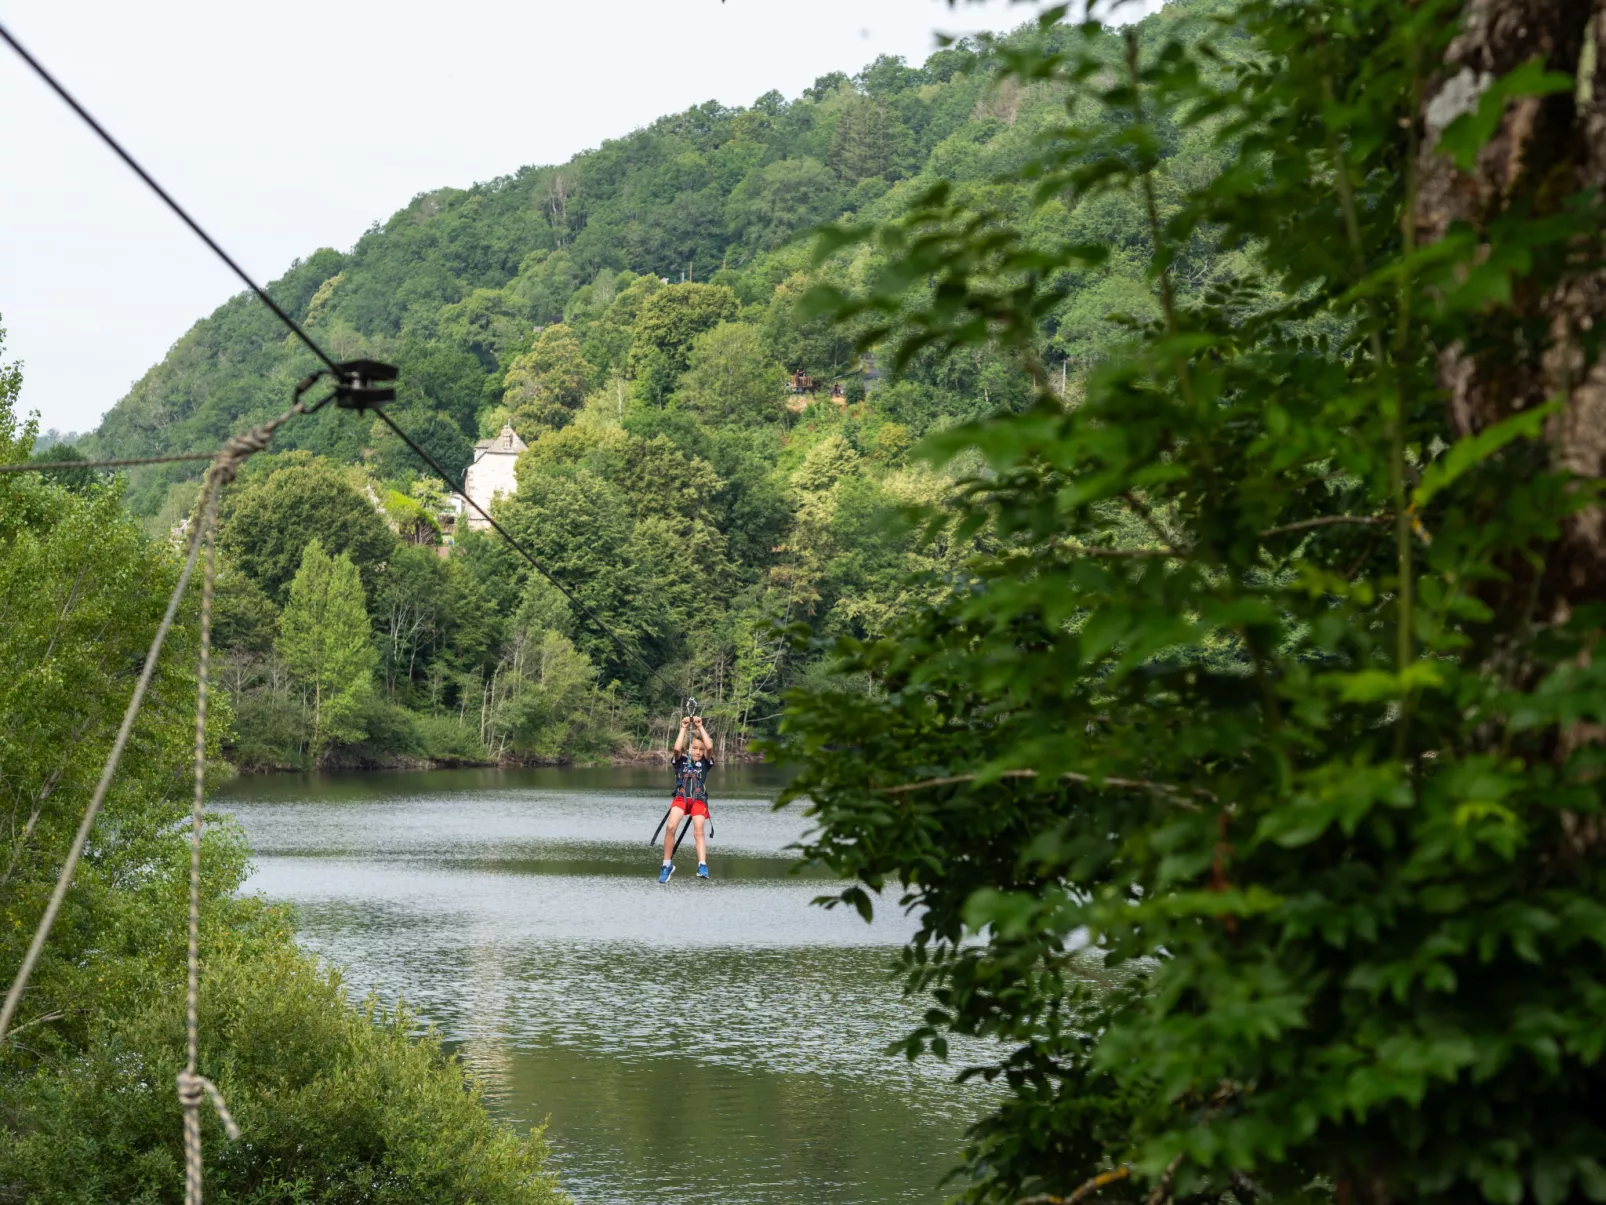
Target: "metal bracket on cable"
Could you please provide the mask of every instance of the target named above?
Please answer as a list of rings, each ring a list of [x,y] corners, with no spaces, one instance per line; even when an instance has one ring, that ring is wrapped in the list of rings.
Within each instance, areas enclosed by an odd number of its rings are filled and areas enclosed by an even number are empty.
[[[394,384],[398,376],[398,369],[392,365],[369,359],[358,359],[338,363],[334,369],[336,406],[356,410],[367,410],[395,400],[396,392]]]

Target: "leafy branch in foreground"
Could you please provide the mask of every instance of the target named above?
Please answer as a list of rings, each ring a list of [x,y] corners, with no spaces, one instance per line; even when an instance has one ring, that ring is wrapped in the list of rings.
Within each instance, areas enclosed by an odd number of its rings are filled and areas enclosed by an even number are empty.
[[[1093,26],[1037,55],[1012,47],[1001,66],[1026,84],[1063,89],[1067,115],[1011,180],[1035,182],[1038,213],[1136,199],[1154,295],[1129,344],[1062,397],[1039,366],[1037,406],[939,434],[926,451],[985,462],[949,522],[995,541],[949,595],[877,639],[838,645],[841,668],[874,681],[874,693],[796,692],[777,746],[819,826],[805,856],[854,882],[837,897],[864,910],[892,884],[920,924],[904,955],[908,988],[933,1002],[907,1053],[946,1055],[952,1034],[996,1039],[1003,1054],[972,1071],[1009,1089],[973,1132],[961,1178],[965,1199],[1249,1199],[1606,1201],[1606,905],[1601,811],[1606,668],[1593,653],[1606,620],[1601,498],[1606,369],[1598,360],[1603,288],[1597,166],[1606,159],[1606,77],[1588,8],[1519,3],[1509,24],[1457,0],[1247,0],[1212,38],[1179,33],[1152,51]],[[988,209],[986,196],[937,188],[891,223],[826,238],[822,256],[855,242],[876,264],[865,290],[814,296],[901,361],[986,347],[1027,367],[1044,364],[1055,298],[1097,257]],[[1216,139],[1224,154],[1210,179],[1167,179],[1158,148],[1180,139]],[[1175,287],[1176,265],[1203,244],[1239,271],[1196,297]],[[1116,530],[1136,501],[1182,555],[1087,555],[1091,549],[1142,549],[1153,534]],[[1251,54],[1220,49],[1247,30]]]

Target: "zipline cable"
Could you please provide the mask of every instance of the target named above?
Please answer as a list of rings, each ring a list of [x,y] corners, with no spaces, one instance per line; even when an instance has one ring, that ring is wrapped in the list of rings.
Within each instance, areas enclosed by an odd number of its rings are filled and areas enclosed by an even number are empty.
[[[0,37],[99,137],[235,274],[315,356],[338,375],[339,366],[219,244],[86,109],[36,58],[26,50],[4,25],[0,23]]]
[[[205,243],[304,345],[323,362],[338,381],[361,385],[353,375],[354,364],[340,364],[318,345],[221,246],[21,43],[0,23],[0,39],[6,42],[24,61],[183,222]],[[416,455],[486,520],[494,530],[617,646],[631,660],[666,687],[676,688],[597,615],[467,494],[461,483],[456,481],[377,405],[358,405],[363,409],[370,409],[398,435]],[[117,466],[112,462],[56,462],[48,465],[0,466],[0,471],[54,471]],[[166,463],[184,459],[202,459],[197,453],[174,457],[142,458],[129,463]]]
[[[334,392],[309,408],[300,398],[325,373],[318,371],[298,384],[292,408],[267,424],[231,439],[213,456],[186,454],[105,462],[62,462],[0,467],[4,472],[51,471],[213,459],[182,569],[152,643],[100,779],[83,816],[47,907],[0,1011],[0,1038],[3,1042],[63,902],[142,705],[162,649],[204,543],[208,551],[197,713],[196,790],[193,819],[188,947],[186,1065],[176,1081],[184,1117],[187,1205],[200,1205],[202,1196],[200,1102],[208,1094],[233,1138],[239,1134],[217,1088],[198,1073],[198,950],[200,830],[204,797],[205,725],[213,551],[212,533],[219,493],[249,456],[267,447],[277,427],[289,418],[316,410],[334,397],[344,406],[372,410],[436,473],[477,511],[507,542],[636,663],[666,686],[673,686],[483,509],[378,406],[395,392],[374,384],[396,379],[393,367],[367,361],[337,362],[269,295],[2,23],[0,38],[168,207],[326,368],[337,384]]]
[[[327,369],[336,381],[336,391],[309,407],[300,398],[324,373],[309,376],[297,386],[293,408],[261,427],[233,438],[215,454],[197,453],[96,462],[53,462],[0,467],[0,472],[49,472],[214,459],[182,570],[150,648],[112,748],[33,939],[0,1010],[0,1038],[3,1042],[62,904],[96,818],[104,802],[202,546],[210,540],[218,491],[236,475],[245,458],[267,447],[276,428],[291,417],[312,412],[333,398],[357,409],[372,409],[406,445],[627,656],[665,686],[673,685],[542,564],[376,404],[394,397],[394,391],[374,387],[373,382],[394,380],[395,369],[365,361],[338,363],[273,299],[14,35],[0,22],[0,38],[117,155]],[[199,1106],[202,1092],[209,1094],[233,1135],[237,1132],[216,1088],[195,1072],[198,902],[196,895],[198,864],[193,860],[189,950],[187,1062],[177,1084],[185,1115],[186,1201],[198,1205],[201,1200]],[[198,742],[204,742],[205,668],[203,663],[198,715]],[[191,858],[198,858],[199,844],[194,845]],[[204,789],[198,784],[197,809]]]

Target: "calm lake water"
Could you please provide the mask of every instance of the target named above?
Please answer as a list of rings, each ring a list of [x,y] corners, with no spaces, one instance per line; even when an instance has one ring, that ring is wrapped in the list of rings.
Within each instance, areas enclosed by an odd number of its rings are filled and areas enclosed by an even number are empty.
[[[801,815],[770,810],[780,780],[766,767],[719,769],[710,784],[717,835],[710,848],[711,882],[698,882],[689,837],[668,887],[654,881],[661,857],[646,842],[667,803],[666,772],[634,769],[439,772],[243,778],[229,785],[216,803],[241,821],[255,851],[255,871],[246,889],[296,906],[302,944],[342,967],[355,992],[408,1001],[440,1030],[480,1078],[495,1111],[516,1124],[548,1123],[555,1161],[567,1190],[583,1203],[713,1202],[722,1205],[927,1203],[944,1197],[937,1183],[956,1160],[964,1127],[983,1105],[977,1089],[952,1084],[952,1068],[887,1056],[882,1049],[916,1022],[918,1011],[902,1000],[888,968],[911,926],[893,906],[868,926],[853,913],[809,906],[823,885],[789,876],[787,846],[803,834]]]

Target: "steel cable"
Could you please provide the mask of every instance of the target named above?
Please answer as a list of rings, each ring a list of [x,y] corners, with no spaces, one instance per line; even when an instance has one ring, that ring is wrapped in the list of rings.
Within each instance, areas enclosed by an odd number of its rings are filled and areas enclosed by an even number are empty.
[[[0,1039],[3,1043],[62,905],[137,718],[204,541],[207,552],[202,601],[200,666],[198,670],[194,802],[192,812],[190,895],[187,948],[186,1064],[177,1077],[177,1091],[183,1112],[187,1205],[202,1205],[202,1154],[199,1110],[204,1097],[210,1097],[231,1138],[240,1135],[218,1089],[198,1072],[199,921],[201,840],[204,817],[205,732],[209,679],[211,607],[215,567],[214,528],[220,492],[247,458],[268,446],[276,429],[289,418],[319,409],[329,397],[309,407],[299,400],[315,379],[310,377],[299,385],[293,407],[267,424],[232,438],[217,452],[93,461],[69,461],[0,466],[0,473],[70,471],[213,460],[181,570],[97,785],[83,816],[44,913],[0,1011]],[[328,369],[342,379],[342,368],[221,246],[22,44],[0,23],[0,37]],[[675,687],[566,585],[550,572],[383,411],[373,408],[382,421],[536,570],[617,646],[624,655],[668,688]]]
[[[310,351],[339,378],[342,366],[320,347],[221,246],[30,52],[0,23],[0,37],[200,239],[201,239]],[[550,582],[626,655],[665,687],[676,689],[633,648],[515,539],[407,434],[381,408],[373,407],[374,412],[405,442],[409,448],[497,531],[532,567]],[[55,471],[118,466],[122,464],[152,464],[203,459],[199,453],[136,459],[115,462],[61,462],[57,464],[0,466],[0,472]]]
[[[336,363],[211,236],[36,58],[26,50],[4,25],[0,23],[0,37],[94,132],[234,273],[276,316],[289,330],[331,370],[338,368]]]

